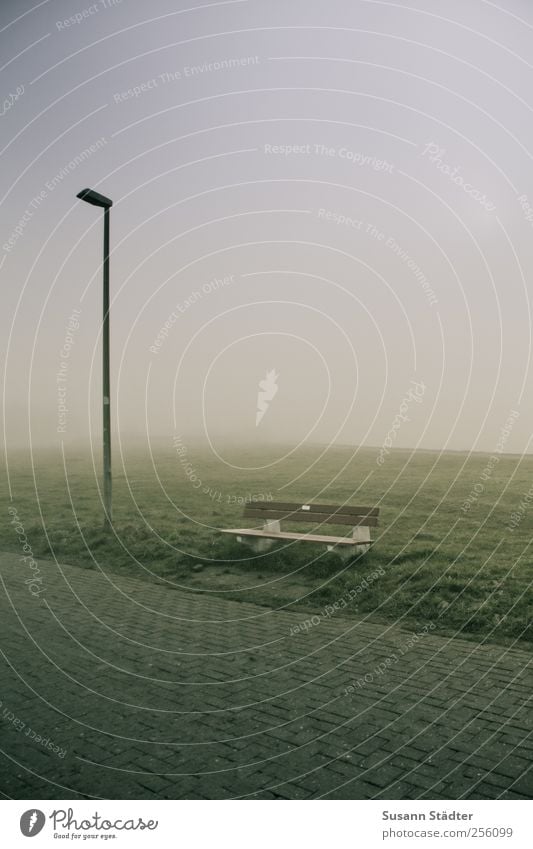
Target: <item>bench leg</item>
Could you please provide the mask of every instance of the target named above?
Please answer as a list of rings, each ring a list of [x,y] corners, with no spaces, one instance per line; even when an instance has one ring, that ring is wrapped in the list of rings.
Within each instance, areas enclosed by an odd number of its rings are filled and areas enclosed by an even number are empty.
[[[243,543],[249,546],[253,551],[258,552],[262,552],[266,551],[272,547],[274,540],[266,538],[256,537],[249,537],[237,536],[236,538],[238,542]]]
[[[354,526],[352,533],[352,539],[359,543],[368,543],[368,545],[360,544],[362,545],[357,545],[357,553],[364,553],[368,551],[370,547],[371,538],[370,537],[370,528],[367,526]]]
[[[342,545],[328,545],[327,548],[328,551],[332,551],[339,556],[342,561],[346,562],[352,559],[359,553],[358,550],[359,547],[354,546]]]
[[[275,540],[269,538],[253,537],[249,537],[247,540],[254,551],[261,552],[269,550],[275,542]],[[263,529],[265,532],[274,533],[280,533],[280,524],[279,520],[264,521]]]

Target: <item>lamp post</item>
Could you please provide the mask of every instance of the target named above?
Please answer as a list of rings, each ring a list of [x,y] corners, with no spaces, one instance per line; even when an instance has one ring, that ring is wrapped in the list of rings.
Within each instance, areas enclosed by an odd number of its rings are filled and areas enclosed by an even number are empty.
[[[108,531],[112,529],[112,487],[111,462],[110,398],[110,372],[109,349],[109,241],[110,217],[109,210],[113,203],[112,200],[90,189],[84,189],[77,194],[77,198],[104,209],[103,275],[103,379],[102,383],[103,397],[103,435],[104,517],[104,530]]]

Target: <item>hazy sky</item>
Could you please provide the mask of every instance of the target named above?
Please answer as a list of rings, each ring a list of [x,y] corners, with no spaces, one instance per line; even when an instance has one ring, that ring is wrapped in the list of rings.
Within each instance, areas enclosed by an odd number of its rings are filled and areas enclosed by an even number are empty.
[[[309,440],[382,445],[398,414],[395,445],[494,451],[511,410],[518,412],[504,450],[528,451],[532,430],[531,311],[533,256],[533,97],[533,8],[526,2],[329,0],[325,2],[246,0],[214,3],[128,0],[3,2],[0,7],[2,49],[1,192],[2,354],[6,364],[4,397],[7,447],[29,442],[56,444],[100,435],[102,212],[75,199],[80,188],[91,187],[111,197],[112,409],[114,427],[127,434],[208,438],[217,451],[229,436],[253,443]],[[265,412],[256,426],[258,391],[264,392]]]

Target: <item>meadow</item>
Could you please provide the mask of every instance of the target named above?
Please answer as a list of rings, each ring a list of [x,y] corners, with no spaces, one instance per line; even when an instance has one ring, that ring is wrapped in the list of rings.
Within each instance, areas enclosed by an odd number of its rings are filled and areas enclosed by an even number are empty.
[[[277,608],[301,608],[302,612],[319,612],[339,599],[350,597],[342,616],[373,616],[414,629],[433,624],[437,632],[504,643],[533,640],[532,558],[530,549],[533,527],[533,489],[530,495],[533,457],[453,453],[392,451],[381,466],[376,465],[376,448],[307,446],[291,453],[279,446],[228,446],[222,460],[201,446],[175,442],[142,447],[134,445],[114,451],[114,535],[104,535],[99,491],[100,469],[82,449],[66,448],[64,459],[58,450],[10,455],[8,468],[12,499],[4,498],[0,545],[1,550],[22,553],[7,509],[14,506],[34,555],[109,573],[118,572],[165,584],[169,591],[205,592]],[[380,524],[373,534],[375,541],[371,551],[346,564],[333,552],[306,544],[278,545],[260,557],[216,529],[242,526],[242,503],[249,498],[272,500],[360,504],[380,507]],[[381,574],[361,592],[350,594],[350,590],[379,568]]]

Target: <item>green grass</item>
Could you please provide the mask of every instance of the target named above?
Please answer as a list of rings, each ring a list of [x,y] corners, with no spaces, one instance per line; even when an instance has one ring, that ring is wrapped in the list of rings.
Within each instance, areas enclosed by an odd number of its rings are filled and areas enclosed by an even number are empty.
[[[378,567],[385,572],[343,610],[343,615],[371,614],[412,627],[433,622],[438,630],[497,641],[533,639],[532,560],[530,546],[533,528],[533,510],[527,509],[515,531],[508,530],[510,518],[530,486],[533,458],[501,457],[487,480],[481,479],[488,457],[481,455],[393,452],[382,467],[375,465],[376,451],[334,447],[315,463],[322,449],[309,447],[272,466],[275,448],[229,450],[224,463],[205,452],[188,447],[187,455],[202,486],[188,479],[173,448],[157,449],[153,458],[137,449],[114,457],[114,537],[103,535],[98,491],[99,469],[95,472],[88,458],[67,452],[65,469],[60,454],[42,453],[34,458],[33,469],[27,457],[10,458],[9,469],[13,502],[35,555],[81,566],[122,572],[188,589],[275,606],[299,606],[304,610],[317,610],[342,596]],[[234,499],[267,492],[276,500],[342,502],[381,506],[380,522],[373,550],[347,566],[334,554],[309,545],[276,546],[267,556],[253,557],[247,548],[215,532],[217,528],[241,526],[242,507]],[[19,552],[20,546],[7,511],[11,502],[6,497],[0,533],[0,549]],[[481,481],[485,487],[466,514],[460,509],[471,490]],[[265,469],[242,471],[232,466],[269,465]]]

